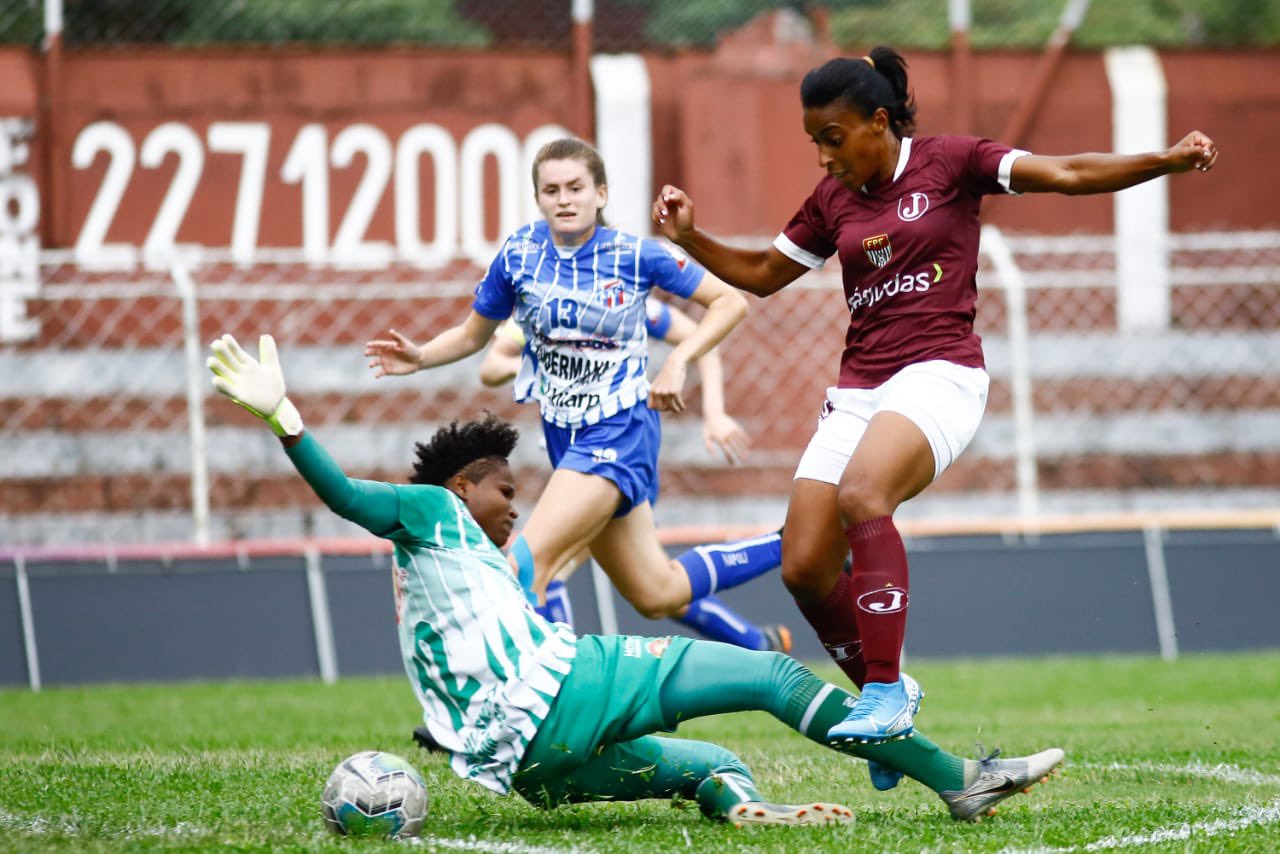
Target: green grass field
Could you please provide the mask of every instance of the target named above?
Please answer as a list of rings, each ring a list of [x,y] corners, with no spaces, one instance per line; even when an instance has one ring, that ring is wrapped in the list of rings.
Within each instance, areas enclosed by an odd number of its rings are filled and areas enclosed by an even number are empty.
[[[305,850],[396,845],[330,837],[320,822],[318,801],[323,781],[339,759],[363,749],[400,753],[422,770],[433,799],[424,834],[427,849],[505,852],[734,851],[1073,851],[1127,849],[1219,852],[1280,850],[1280,653],[1186,658],[1172,664],[1149,658],[1080,658],[947,662],[911,661],[911,671],[929,692],[917,725],[938,743],[968,757],[977,741],[1013,756],[1056,744],[1068,752],[1066,769],[1048,784],[1006,802],[996,817],[976,825],[954,823],[935,795],[910,780],[888,794],[872,790],[863,763],[813,745],[761,713],[706,719],[684,725],[679,734],[721,742],[749,762],[765,795],[778,801],[836,800],[855,808],[857,821],[841,827],[737,830],[703,820],[695,808],[664,802],[583,805],[542,813],[515,797],[502,799],[453,776],[442,757],[421,752],[408,739],[417,718],[415,702],[403,679],[348,679],[331,686],[310,682],[112,686],[0,692],[0,851],[65,849]]]

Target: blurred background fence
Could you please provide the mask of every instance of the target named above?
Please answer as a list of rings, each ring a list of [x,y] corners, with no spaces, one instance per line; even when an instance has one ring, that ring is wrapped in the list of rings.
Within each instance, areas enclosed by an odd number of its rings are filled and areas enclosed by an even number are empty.
[[[229,253],[205,250],[164,266],[95,273],[74,263],[69,253],[45,252],[41,295],[27,304],[28,318],[42,329],[39,342],[0,349],[0,431],[6,452],[0,462],[0,540],[13,544],[271,538],[356,533],[320,505],[296,477],[272,435],[250,416],[210,392],[204,365],[207,342],[227,331],[247,342],[270,330],[280,343],[291,392],[308,425],[353,475],[403,481],[416,442],[447,421],[488,409],[520,422],[526,439],[515,456],[526,508],[546,476],[534,408],[516,406],[505,389],[483,389],[476,378],[477,357],[413,377],[374,380],[361,353],[364,340],[391,326],[420,341],[464,316],[478,269],[464,262],[430,273],[400,261],[368,269],[305,263],[300,252],[280,250],[251,265],[234,263]],[[1052,514],[1135,510],[1275,507],[1280,469],[1280,232],[1203,234],[1174,238],[1169,325],[1125,329],[1118,319],[1114,239],[1007,236],[990,226],[984,233],[979,320],[994,384],[987,416],[970,450],[925,495],[903,508],[904,518]],[[696,411],[666,420],[659,520],[666,524],[778,524],[791,473],[816,421],[817,405],[837,361],[843,323],[838,272],[826,269],[759,303],[724,348],[731,408],[756,443],[747,465],[729,468],[703,448]]]
[[[571,0],[204,0],[64,0],[65,40],[69,46],[123,47],[142,44],[177,45],[319,43],[342,45],[429,45],[437,47],[567,49],[571,40]],[[705,47],[764,12],[781,9],[826,16],[837,45],[885,43],[911,49],[938,49],[949,44],[954,4],[944,0],[652,0],[594,0],[594,32],[596,48],[606,52]],[[1090,48],[1127,44],[1163,46],[1222,46],[1273,45],[1280,41],[1280,9],[1273,0],[1130,0],[1092,4],[1075,38],[1075,44]],[[971,42],[977,48],[1022,48],[1043,46],[1058,24],[1061,6],[1041,0],[972,0]],[[10,0],[0,6],[0,43],[38,44],[43,34],[42,4],[34,0]]]

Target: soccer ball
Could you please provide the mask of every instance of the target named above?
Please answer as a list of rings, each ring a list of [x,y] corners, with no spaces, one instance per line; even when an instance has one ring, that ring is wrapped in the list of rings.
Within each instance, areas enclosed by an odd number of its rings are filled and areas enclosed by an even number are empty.
[[[385,752],[365,751],[341,761],[327,780],[322,797],[322,810],[326,826],[339,835],[405,838],[418,836],[428,810],[428,793],[422,777],[406,760]]]

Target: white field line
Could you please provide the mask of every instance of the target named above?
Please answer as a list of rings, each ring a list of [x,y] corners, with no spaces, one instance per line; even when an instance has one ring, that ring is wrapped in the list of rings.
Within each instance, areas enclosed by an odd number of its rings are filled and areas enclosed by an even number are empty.
[[[1280,788],[1280,775],[1268,774],[1224,763],[1213,765],[1198,761],[1183,765],[1151,763],[1073,763],[1072,767],[1083,769],[1109,771],[1143,771],[1164,774],[1178,774],[1243,785],[1266,786]]]
[[[1004,849],[1000,854],[1064,854],[1068,852],[1112,850],[1199,838],[1207,838],[1252,827],[1280,823],[1280,799],[1266,806],[1249,805],[1238,808],[1231,817],[1164,827],[1142,833],[1110,836],[1077,846],[1024,849]],[[1280,775],[1267,774],[1224,763],[1213,765],[1197,761],[1182,765],[1155,763],[1074,763],[1072,767],[1088,770],[1115,771],[1140,771],[1164,774],[1190,776],[1234,784],[1280,788]]]
[[[54,833],[68,835],[75,835],[81,833],[82,823],[72,817],[47,818],[39,816],[22,817],[0,810],[0,828],[25,832],[31,834],[41,834]],[[152,837],[160,837],[164,838],[207,835],[207,831],[190,822],[179,822],[173,826],[136,827],[129,825],[108,833],[108,835],[129,838]]]
[[[585,854],[584,849],[574,848],[564,849],[536,846],[507,842],[494,842],[476,839],[474,836],[463,839],[428,836],[404,841],[408,844],[430,846],[445,849],[484,852],[488,854]]]
[[[1248,806],[1239,809],[1235,817],[1157,829],[1151,832],[1120,837],[1111,836],[1086,845],[1082,851],[1098,851],[1185,840],[1195,837],[1209,837],[1245,829],[1251,826],[1272,824],[1280,820],[1280,800],[1264,807]]]
[[[563,849],[504,842],[491,842],[470,837],[466,839],[428,836],[403,840],[406,844],[453,850],[481,852],[485,854],[589,854],[583,849],[577,848]],[[81,823],[69,817],[46,818],[41,816],[22,817],[0,810],[0,829],[14,830],[31,834],[49,834],[77,835],[81,830]],[[163,837],[165,838],[199,836],[207,835],[206,831],[188,822],[179,822],[173,826],[136,827],[126,826],[108,835],[128,838]]]

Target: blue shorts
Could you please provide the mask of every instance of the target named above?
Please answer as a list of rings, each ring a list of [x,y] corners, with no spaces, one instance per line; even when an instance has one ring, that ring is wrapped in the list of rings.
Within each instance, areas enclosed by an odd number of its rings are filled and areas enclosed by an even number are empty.
[[[576,427],[560,427],[544,421],[543,428],[548,455],[552,466],[602,477],[614,483],[622,494],[622,501],[614,517],[626,516],[636,504],[655,502],[658,495],[659,481],[657,460],[661,441],[660,415],[643,402],[593,424]]]

